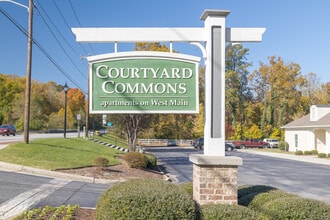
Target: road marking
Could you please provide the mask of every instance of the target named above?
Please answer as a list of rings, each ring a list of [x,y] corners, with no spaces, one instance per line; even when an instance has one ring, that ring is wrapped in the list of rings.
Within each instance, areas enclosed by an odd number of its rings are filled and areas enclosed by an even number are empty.
[[[58,179],[53,179],[47,183],[42,185],[39,187],[23,193],[9,200],[4,203],[0,204],[0,219],[7,220],[5,219],[10,219],[15,216],[30,208],[46,197],[52,193],[57,189],[62,187],[71,181]]]

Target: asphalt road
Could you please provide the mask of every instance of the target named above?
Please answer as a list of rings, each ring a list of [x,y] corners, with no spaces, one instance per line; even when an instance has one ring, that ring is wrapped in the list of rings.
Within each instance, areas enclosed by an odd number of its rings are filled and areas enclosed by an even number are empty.
[[[24,140],[24,135],[23,133],[19,133],[15,135],[17,136],[11,136],[13,135],[7,136],[6,135],[4,136],[0,135],[0,145],[3,144],[5,144],[13,142],[20,142]],[[42,138],[57,138],[64,137],[64,134],[62,133],[51,133],[47,134],[37,133],[30,133],[29,136],[29,140],[37,139]],[[78,137],[78,132],[69,132],[71,133],[66,133],[66,137],[70,138],[71,137]],[[82,137],[82,132],[80,132],[80,136]]]
[[[238,168],[238,185],[266,185],[275,187],[288,192],[297,194],[303,197],[320,200],[330,204],[330,166],[326,165],[316,164],[266,156],[255,154],[243,150],[241,151],[226,152],[227,156],[235,156],[243,158],[243,165]],[[179,183],[192,181],[192,164],[189,160],[189,154],[203,154],[203,152],[192,148],[168,147],[152,147],[147,149],[147,151],[153,153],[164,164],[164,170],[169,173],[171,179]]]
[[[238,182],[239,185],[266,185],[275,187],[291,193],[297,194],[303,197],[320,200],[330,204],[330,166],[326,165],[316,164],[271,157],[248,153],[244,153],[245,152],[233,152],[234,155],[243,158],[243,166],[239,167],[238,174],[239,179]]]
[[[69,204],[78,205],[81,207],[95,208],[100,195],[104,191],[113,184],[97,184],[89,182],[85,182],[58,178],[54,176],[54,178],[35,175],[13,172],[9,170],[0,171],[0,220],[9,219],[13,216],[20,214],[22,211],[36,207],[43,207],[47,205],[58,206]],[[23,135],[18,135],[14,136],[0,136],[0,148],[5,147],[7,143],[14,142],[23,141]],[[64,134],[30,134],[30,140],[41,138],[62,138]],[[67,133],[67,137],[77,137],[77,133]]]
[[[75,205],[77,204],[81,207],[95,208],[100,195],[104,191],[112,185],[108,184],[95,184],[87,182],[73,181],[65,179],[53,178],[10,172],[0,171],[0,219],[10,219],[10,217],[17,215],[27,209],[38,207],[43,207],[47,205],[54,206],[58,206],[70,204]]]

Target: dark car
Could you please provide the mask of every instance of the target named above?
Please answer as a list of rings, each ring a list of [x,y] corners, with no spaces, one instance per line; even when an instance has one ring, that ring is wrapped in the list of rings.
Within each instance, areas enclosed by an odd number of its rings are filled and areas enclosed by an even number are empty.
[[[14,125],[6,124],[4,124],[0,126],[0,135],[2,134],[3,136],[6,135],[8,136],[11,135],[15,136],[16,134],[16,129]]]
[[[203,149],[204,145],[204,138],[198,138],[195,142],[195,146],[194,147],[199,149]]]
[[[204,138],[199,138],[195,140],[192,145],[196,148],[201,149],[205,148],[204,147]],[[231,143],[225,143],[225,151],[231,151],[235,150],[235,146]]]
[[[177,146],[177,144],[175,140],[168,140],[167,145],[168,146]]]
[[[236,148],[235,147],[233,144],[229,143],[225,143],[225,151],[232,151]]]

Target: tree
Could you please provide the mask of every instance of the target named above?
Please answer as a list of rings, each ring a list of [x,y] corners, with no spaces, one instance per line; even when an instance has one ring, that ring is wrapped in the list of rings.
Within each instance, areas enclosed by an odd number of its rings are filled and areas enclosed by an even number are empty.
[[[76,88],[71,88],[70,90],[69,88],[67,95],[68,101],[67,105],[69,106],[73,113],[75,115],[81,111],[84,111],[85,101],[85,96],[83,92],[80,89]]]
[[[318,104],[329,104],[330,102],[330,82],[324,84],[322,84],[320,89],[317,93],[317,95],[319,102]]]
[[[254,124],[253,125],[245,130],[244,136],[247,137],[251,138],[260,139],[262,138],[262,133],[258,125]]]
[[[3,123],[14,123],[20,117],[17,117],[13,116],[13,107],[16,99],[19,98],[20,94],[24,92],[24,88],[25,82],[23,78],[19,78],[18,76],[14,75],[6,75],[0,74],[0,122]]]
[[[246,56],[249,50],[247,48],[243,48],[242,45],[238,44],[231,47],[227,50],[226,55],[226,81],[225,85],[226,91],[226,128],[237,127],[238,124],[242,125],[246,123],[246,114],[245,109],[248,105],[252,98],[251,90],[249,86],[248,79],[248,67],[251,66],[251,63],[246,62]],[[242,133],[238,136],[242,136]]]
[[[120,130],[122,129],[126,131],[127,139],[128,143],[130,147],[130,151],[135,151],[136,149],[137,140],[138,136],[138,133],[149,126],[151,119],[151,115],[141,114],[118,114],[120,115],[116,115],[112,118],[116,127]]]
[[[318,93],[320,89],[320,79],[315,73],[311,72],[305,76],[306,80],[306,86],[307,87],[303,88],[302,95],[307,96],[308,102],[309,102],[309,106],[316,104],[319,104],[320,102],[318,98]]]
[[[193,133],[196,139],[196,137],[203,137],[204,135],[204,120],[205,116],[204,111],[204,105],[205,104],[201,103],[199,105],[199,113],[196,118],[195,116],[194,123]]]
[[[292,117],[298,113],[300,113],[303,108],[304,110],[306,106],[302,106],[302,95],[301,90],[305,85],[305,79],[301,74],[299,64],[293,63],[285,64],[281,57],[272,56],[268,58],[269,60],[269,64],[260,63],[259,69],[254,71],[250,77],[252,86],[256,94],[255,99],[263,104],[262,130],[264,133],[269,124],[272,128],[279,128],[284,124],[292,120]]]
[[[35,130],[41,130],[49,128],[49,118],[52,113],[58,111],[61,105],[60,104],[59,94],[60,88],[56,83],[52,82],[44,83],[40,83],[36,81],[33,81],[31,87],[31,94],[30,109],[31,107],[30,116],[30,129]],[[24,104],[25,96],[23,92],[17,97],[13,106],[13,114],[15,118],[19,118],[15,125],[20,129],[23,129],[24,125],[24,118],[21,116],[24,115]]]

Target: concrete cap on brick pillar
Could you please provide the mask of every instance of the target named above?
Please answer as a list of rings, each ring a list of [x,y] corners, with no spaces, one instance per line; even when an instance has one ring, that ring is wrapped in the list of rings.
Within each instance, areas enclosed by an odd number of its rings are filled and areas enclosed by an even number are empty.
[[[189,157],[190,162],[197,165],[217,165],[234,166],[243,165],[243,161],[242,158],[233,156],[212,156],[200,154],[191,154]]]

